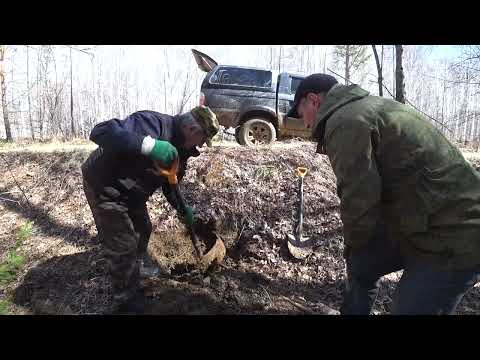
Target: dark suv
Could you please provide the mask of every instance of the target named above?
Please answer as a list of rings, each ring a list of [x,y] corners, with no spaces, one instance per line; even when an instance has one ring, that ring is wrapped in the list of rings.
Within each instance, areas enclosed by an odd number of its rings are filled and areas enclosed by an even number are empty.
[[[306,138],[310,137],[310,131],[306,129],[301,119],[287,118],[286,114],[293,104],[295,91],[304,76],[287,73],[281,73],[275,76],[271,70],[237,66],[219,65],[207,55],[192,49],[192,51],[199,68],[207,74],[201,85],[201,91],[200,104],[208,106],[215,112],[221,125],[227,128],[235,128],[235,136],[238,143],[249,146],[257,144],[267,144],[285,136],[293,136]]]

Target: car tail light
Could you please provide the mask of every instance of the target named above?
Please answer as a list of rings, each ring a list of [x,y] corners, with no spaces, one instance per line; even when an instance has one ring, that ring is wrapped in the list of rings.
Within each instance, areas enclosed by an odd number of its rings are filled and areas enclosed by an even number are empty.
[[[201,106],[205,105],[205,96],[203,92],[200,93],[200,98],[199,103]]]

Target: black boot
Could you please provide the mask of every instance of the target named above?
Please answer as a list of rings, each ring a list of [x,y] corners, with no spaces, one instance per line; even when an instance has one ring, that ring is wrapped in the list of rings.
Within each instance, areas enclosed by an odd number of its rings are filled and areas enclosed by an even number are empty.
[[[118,284],[113,286],[113,314],[142,314],[144,311],[145,297],[144,290],[140,283],[140,272],[137,264],[127,284]]]

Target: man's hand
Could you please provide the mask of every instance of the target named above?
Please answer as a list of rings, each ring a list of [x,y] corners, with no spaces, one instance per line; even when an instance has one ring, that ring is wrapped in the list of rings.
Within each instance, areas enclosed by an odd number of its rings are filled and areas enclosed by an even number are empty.
[[[188,206],[186,206],[184,214],[179,214],[179,218],[182,223],[190,227],[191,226],[193,226],[194,222],[194,218],[193,211],[192,207]]]
[[[153,148],[149,154],[149,157],[153,160],[160,162],[162,166],[170,167],[174,161],[178,158],[178,151],[170,142],[161,140],[155,140],[155,144]]]

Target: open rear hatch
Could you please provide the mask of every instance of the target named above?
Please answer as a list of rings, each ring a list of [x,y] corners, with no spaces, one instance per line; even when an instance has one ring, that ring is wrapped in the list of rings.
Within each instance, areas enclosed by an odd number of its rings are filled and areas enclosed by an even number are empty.
[[[205,72],[209,72],[215,67],[218,65],[217,62],[207,55],[201,52],[194,49],[191,50],[194,56],[196,62],[200,70],[204,71]]]

